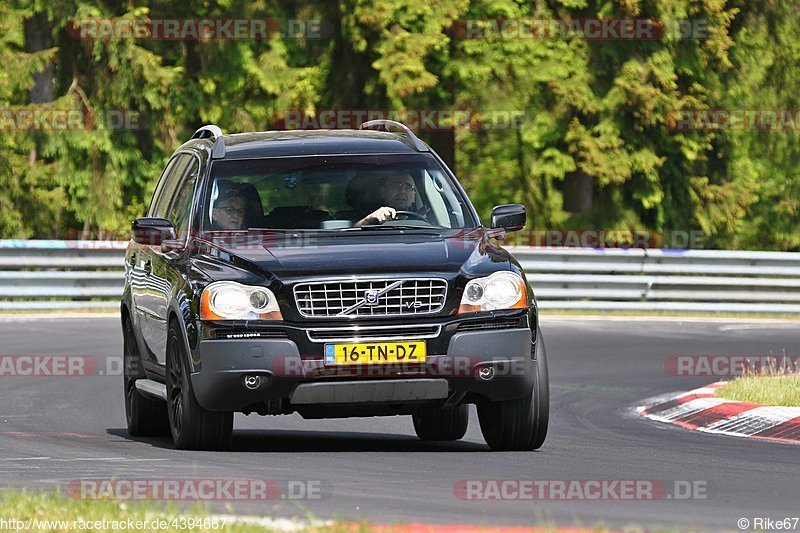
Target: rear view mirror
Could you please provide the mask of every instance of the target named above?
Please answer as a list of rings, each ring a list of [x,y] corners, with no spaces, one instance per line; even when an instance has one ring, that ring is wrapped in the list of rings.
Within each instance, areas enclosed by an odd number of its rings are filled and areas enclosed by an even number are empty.
[[[176,233],[172,222],[167,219],[155,217],[142,217],[135,219],[132,223],[132,238],[134,242],[145,245],[154,246],[161,246],[162,242],[176,239]]]
[[[521,230],[525,225],[527,221],[526,207],[521,204],[506,204],[497,206],[492,209],[490,227],[493,229],[498,228],[502,228],[508,231],[514,231]]]

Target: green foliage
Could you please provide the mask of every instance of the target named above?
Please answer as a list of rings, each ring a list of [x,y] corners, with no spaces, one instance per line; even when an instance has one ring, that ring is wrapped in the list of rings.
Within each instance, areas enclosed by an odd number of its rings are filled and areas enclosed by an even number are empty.
[[[43,224],[46,228],[54,229],[53,221],[58,220],[58,205],[66,200],[51,178],[56,166],[51,163],[44,165],[32,165],[28,162],[35,148],[34,137],[11,128],[0,137],[0,208],[0,235],[30,237],[34,235],[33,224]],[[22,23],[28,12],[6,5],[0,5],[0,62],[6,67],[0,71],[0,102],[5,108],[0,118],[4,124],[8,123],[8,109],[26,103],[26,94],[32,84],[32,74],[42,69],[54,56],[54,50],[45,50],[34,53],[23,53],[24,38],[22,30]]]
[[[287,0],[228,0],[189,6],[174,1],[110,3],[93,0],[15,0],[0,7],[0,109],[45,106],[29,103],[37,72],[50,72],[55,108],[80,112],[86,119],[85,129],[38,131],[11,129],[0,135],[0,237],[64,237],[74,230],[121,233],[144,210],[167,157],[200,124],[212,122],[231,132],[273,128],[290,110],[313,114],[321,109],[457,110],[470,112],[472,127],[453,132],[456,171],[485,219],[493,205],[515,201],[527,204],[531,228],[649,229],[654,231],[703,230],[709,247],[800,250],[800,138],[800,124],[785,131],[721,128],[683,131],[674,127],[681,114],[718,110],[798,110],[800,71],[800,24],[794,2],[726,0],[554,0],[542,3],[513,0],[351,0],[294,2]],[[151,18],[321,19],[325,30],[321,39],[276,34],[267,39],[162,41],[123,39],[76,40],[69,30],[74,18]],[[467,38],[457,30],[468,20],[491,19],[638,19],[661,20],[667,29],[662,38],[650,40],[588,40],[576,35],[529,39]],[[44,13],[50,45],[30,48],[23,25]],[[112,127],[107,118],[121,111],[138,119],[132,129]],[[689,20],[706,35],[682,35],[674,29]]]

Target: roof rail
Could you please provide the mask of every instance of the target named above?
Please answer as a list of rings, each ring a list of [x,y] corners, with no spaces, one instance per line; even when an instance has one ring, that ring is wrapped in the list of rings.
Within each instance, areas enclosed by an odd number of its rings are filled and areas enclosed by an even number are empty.
[[[222,130],[217,126],[212,124],[210,125],[206,125],[201,127],[192,135],[191,139],[201,139],[210,138],[215,139],[223,135]]]
[[[381,126],[385,131],[390,132],[390,125],[400,129],[409,139],[415,148],[419,151],[430,151],[430,148],[414,134],[412,130],[402,123],[397,121],[384,119],[379,119],[362,123],[359,127],[360,130],[373,129]]]
[[[217,126],[212,124],[203,126],[196,131],[190,139],[214,139],[214,144],[212,150],[212,158],[219,159],[224,158],[226,152],[222,130]]]

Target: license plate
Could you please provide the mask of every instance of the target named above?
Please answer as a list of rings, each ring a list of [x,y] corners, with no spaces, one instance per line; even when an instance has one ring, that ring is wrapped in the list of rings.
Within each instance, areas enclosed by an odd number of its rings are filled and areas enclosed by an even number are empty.
[[[368,364],[411,363],[424,363],[426,356],[426,343],[422,341],[412,341],[408,342],[392,342],[337,344],[325,344],[325,365]]]

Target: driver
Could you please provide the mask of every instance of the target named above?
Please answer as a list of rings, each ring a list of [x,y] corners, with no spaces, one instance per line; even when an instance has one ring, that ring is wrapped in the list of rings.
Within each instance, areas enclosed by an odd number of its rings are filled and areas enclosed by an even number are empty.
[[[410,211],[416,199],[416,187],[413,178],[408,174],[399,170],[385,179],[380,190],[380,201],[383,205],[357,222],[354,226],[361,226],[367,224],[382,224],[389,220],[397,219],[397,211]]]

